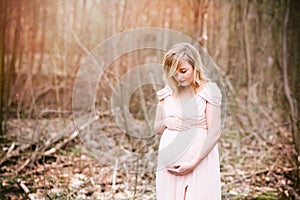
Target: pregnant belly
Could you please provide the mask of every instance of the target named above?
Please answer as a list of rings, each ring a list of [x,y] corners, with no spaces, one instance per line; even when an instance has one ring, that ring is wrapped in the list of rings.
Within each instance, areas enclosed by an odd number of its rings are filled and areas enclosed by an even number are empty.
[[[160,143],[158,157],[159,165],[166,167],[171,165],[179,161],[185,161],[191,159],[195,152],[196,151],[200,150],[203,142],[206,136],[206,134],[201,131],[198,130],[200,129],[191,129],[187,131],[183,132],[173,131],[166,129],[163,134],[161,138]]]
[[[165,130],[162,135],[160,141],[159,151],[160,150],[161,150],[167,147],[174,142],[175,142],[175,140],[178,134],[180,134],[180,132],[176,131],[168,130],[170,129],[165,129]]]

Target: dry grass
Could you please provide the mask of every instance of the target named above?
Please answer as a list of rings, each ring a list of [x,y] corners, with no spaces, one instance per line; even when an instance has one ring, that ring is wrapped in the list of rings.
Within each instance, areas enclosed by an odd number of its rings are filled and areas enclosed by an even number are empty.
[[[18,173],[16,172],[23,163],[49,138],[63,133],[67,135],[74,132],[71,119],[55,118],[57,119],[23,120],[10,119],[8,124],[9,130],[6,141],[1,144],[3,158],[9,151],[13,152],[24,145],[29,144],[19,151],[17,155],[12,156],[1,164],[1,197],[13,199],[23,197],[35,199],[155,199],[155,171],[143,171],[140,164],[138,173],[123,166],[114,166],[102,163],[92,155],[90,151],[86,149],[79,138],[72,140],[52,154],[38,157]],[[243,118],[244,126],[239,127],[233,115],[227,113],[226,122],[222,137],[219,144],[221,165],[223,199],[273,199],[284,198],[288,199],[296,196],[295,180],[292,179],[295,174],[295,168],[292,156],[293,152],[291,136],[288,130],[288,123],[278,123],[277,127],[272,126],[268,120],[260,117],[260,113],[255,113],[251,116],[256,122],[256,127],[245,124],[247,116],[243,116],[244,111],[240,108],[236,114]],[[116,127],[110,126],[104,130],[112,135],[117,131]],[[30,190],[27,195],[19,183],[23,183]]]

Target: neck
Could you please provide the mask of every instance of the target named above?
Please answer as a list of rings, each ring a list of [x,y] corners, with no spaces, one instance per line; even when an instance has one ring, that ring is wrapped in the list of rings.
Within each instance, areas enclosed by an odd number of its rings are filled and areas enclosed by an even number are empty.
[[[189,86],[179,86],[178,91],[179,95],[181,93],[187,93],[194,94],[195,92],[193,87]]]

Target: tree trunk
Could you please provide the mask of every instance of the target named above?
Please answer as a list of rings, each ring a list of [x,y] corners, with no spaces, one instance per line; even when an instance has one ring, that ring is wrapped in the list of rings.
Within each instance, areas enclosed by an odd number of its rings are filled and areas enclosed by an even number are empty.
[[[5,86],[5,49],[6,45],[5,44],[5,36],[6,22],[7,10],[8,0],[2,0],[0,3],[0,8],[1,12],[0,17],[0,126],[1,124],[0,131],[0,135],[2,135],[5,133],[4,112],[5,108],[4,106],[5,98],[4,100],[5,94],[5,90],[4,92]]]
[[[298,175],[298,173],[299,167],[298,169],[299,163],[298,159],[299,155],[299,136],[297,130],[297,107],[295,103],[295,100],[293,99],[290,87],[288,74],[287,51],[287,28],[289,17],[290,0],[287,0],[285,10],[283,21],[282,30],[282,68],[283,78],[284,90],[286,98],[288,103],[291,122],[292,133],[294,145],[296,153],[296,157],[297,173]]]

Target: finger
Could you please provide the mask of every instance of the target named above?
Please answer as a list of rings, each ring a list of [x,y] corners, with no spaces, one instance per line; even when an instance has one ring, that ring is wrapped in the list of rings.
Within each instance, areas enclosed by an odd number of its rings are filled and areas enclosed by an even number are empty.
[[[167,170],[170,172],[177,172],[177,170],[173,168],[168,168]]]
[[[173,164],[173,168],[177,169],[181,166],[179,164],[175,164],[174,166]]]
[[[170,173],[178,173],[178,170],[175,168],[171,168],[167,169]]]
[[[168,172],[174,175],[176,175],[178,174],[174,171],[170,170],[168,170]]]
[[[190,128],[189,124],[181,122],[180,124],[182,128]]]
[[[183,130],[184,129],[186,129],[191,128],[189,126],[181,121],[182,122],[178,122],[176,123],[177,127],[178,127]]]
[[[187,174],[185,173],[179,172],[174,175],[178,176],[182,176]]]

